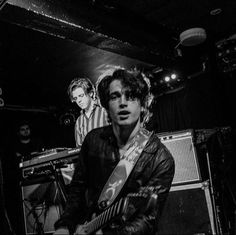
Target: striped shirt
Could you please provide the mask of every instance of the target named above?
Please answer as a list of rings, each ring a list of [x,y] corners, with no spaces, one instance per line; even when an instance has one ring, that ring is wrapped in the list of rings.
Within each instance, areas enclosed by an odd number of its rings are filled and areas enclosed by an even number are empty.
[[[80,115],[77,119],[75,125],[75,136],[76,146],[78,147],[82,145],[84,139],[88,132],[95,128],[101,127],[109,124],[107,120],[107,114],[104,108],[103,108],[96,103],[93,104],[93,109],[89,117],[84,113],[84,110],[81,110],[81,114]]]

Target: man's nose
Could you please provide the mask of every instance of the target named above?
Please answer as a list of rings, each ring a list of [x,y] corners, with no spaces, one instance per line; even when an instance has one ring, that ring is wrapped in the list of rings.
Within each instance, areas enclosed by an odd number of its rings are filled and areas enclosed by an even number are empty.
[[[125,95],[123,93],[120,98],[120,105],[127,105],[127,99]]]

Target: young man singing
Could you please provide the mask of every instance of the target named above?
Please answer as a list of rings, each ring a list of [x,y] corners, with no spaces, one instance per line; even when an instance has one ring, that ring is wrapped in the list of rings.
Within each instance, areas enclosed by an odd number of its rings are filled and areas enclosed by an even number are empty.
[[[90,234],[91,230],[90,224],[83,223],[88,219],[87,214],[91,211],[97,212],[95,216],[102,211],[111,208],[119,199],[129,195],[133,195],[122,218],[111,222],[107,218],[113,217],[115,207],[97,221],[104,226],[97,228],[97,233],[104,234],[118,234],[122,235],[129,234],[156,234],[157,230],[158,220],[173,179],[175,167],[173,158],[171,154],[154,133],[151,133],[144,129],[142,123],[146,108],[149,91],[149,87],[141,74],[120,69],[113,72],[113,74],[102,79],[98,86],[98,93],[101,104],[107,111],[111,125],[95,129],[88,133],[83,143],[78,161],[72,181],[70,185],[70,191],[66,207],[64,212],[60,219],[55,223],[55,235],[60,234]],[[141,197],[139,199],[139,193],[144,188],[151,191],[154,190],[157,200],[153,203]],[[138,204],[134,203],[140,200],[145,203]],[[107,219],[108,223],[104,223]]]

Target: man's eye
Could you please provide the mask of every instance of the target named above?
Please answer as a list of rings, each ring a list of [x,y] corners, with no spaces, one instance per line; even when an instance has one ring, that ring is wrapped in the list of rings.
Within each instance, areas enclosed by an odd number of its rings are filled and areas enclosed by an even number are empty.
[[[114,100],[118,97],[115,95],[111,95],[110,98],[110,100]]]
[[[116,94],[111,94],[109,97],[110,100],[114,100],[118,98],[118,95]]]

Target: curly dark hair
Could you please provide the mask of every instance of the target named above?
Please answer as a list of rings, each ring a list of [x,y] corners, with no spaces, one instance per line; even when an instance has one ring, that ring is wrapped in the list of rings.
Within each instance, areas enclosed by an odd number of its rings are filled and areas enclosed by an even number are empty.
[[[100,101],[101,105],[107,110],[108,110],[109,95],[109,87],[111,83],[115,80],[119,80],[124,87],[129,89],[130,93],[133,98],[137,98],[140,102],[141,106],[145,108],[146,103],[149,92],[149,88],[147,83],[144,79],[144,78],[140,72],[133,71],[129,71],[122,69],[116,69],[111,76],[107,76],[103,78],[97,86],[97,91]]]

